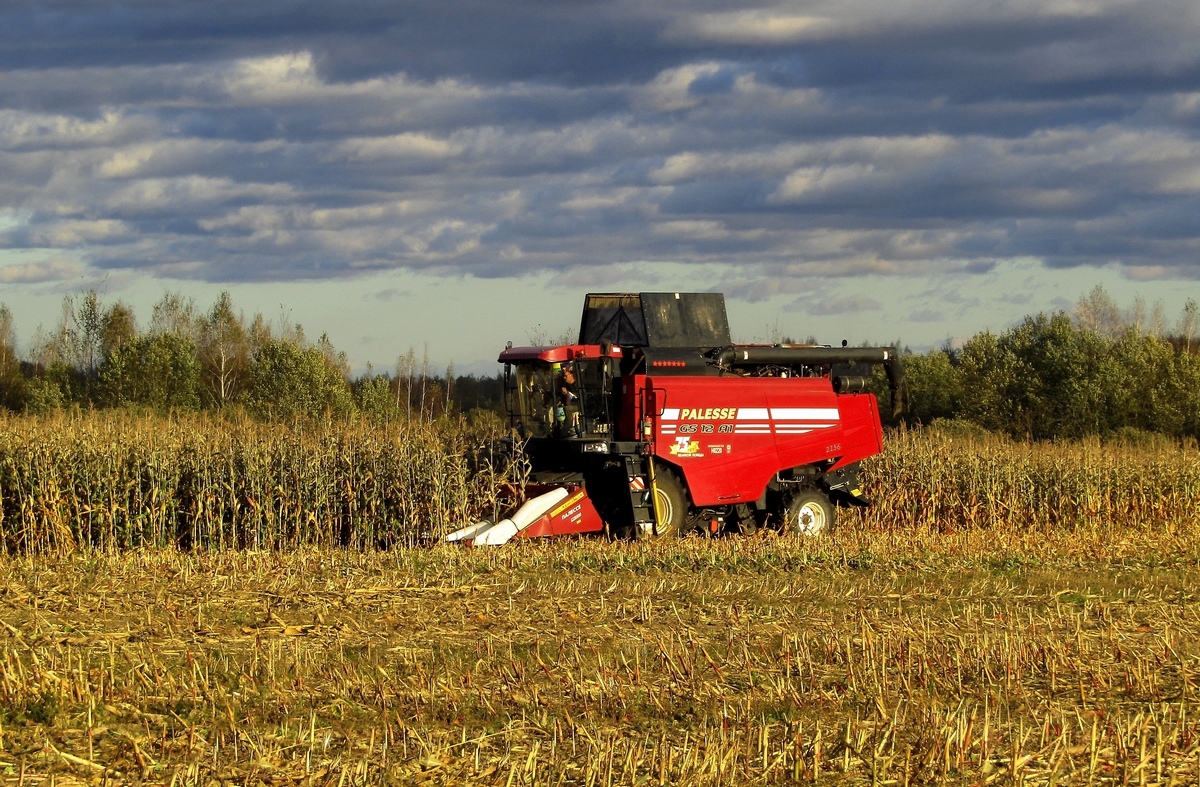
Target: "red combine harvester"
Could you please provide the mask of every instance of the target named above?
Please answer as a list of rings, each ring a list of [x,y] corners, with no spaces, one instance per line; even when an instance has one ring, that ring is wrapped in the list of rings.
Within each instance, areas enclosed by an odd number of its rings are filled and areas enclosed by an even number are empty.
[[[505,366],[506,399],[531,471],[523,507],[501,522],[483,521],[450,534],[446,540],[483,545],[502,544],[513,538],[606,532],[615,537],[677,537],[692,532],[751,532],[762,525],[814,536],[835,526],[837,505],[868,505],[857,481],[858,462],[882,450],[882,429],[876,399],[855,367],[883,365],[890,384],[893,410],[900,413],[905,404],[904,375],[894,348],[731,344],[723,295],[713,293],[587,294],[578,344],[549,347],[509,347],[498,358]]]

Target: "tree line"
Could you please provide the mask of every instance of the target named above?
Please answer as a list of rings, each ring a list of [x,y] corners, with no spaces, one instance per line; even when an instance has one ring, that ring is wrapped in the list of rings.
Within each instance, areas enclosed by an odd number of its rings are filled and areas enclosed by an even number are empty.
[[[140,330],[132,309],[122,302],[106,304],[96,291],[65,297],[61,319],[52,331],[39,331],[26,358],[16,352],[11,312],[0,304],[0,406],[16,412],[42,413],[65,407],[138,409],[157,413],[235,410],[263,419],[364,416],[380,420],[433,420],[445,414],[478,409],[502,412],[502,377],[455,376],[452,365],[442,375],[430,371],[428,356],[411,349],[388,371],[351,375],[345,354],[336,349],[325,334],[311,342],[300,325],[270,324],[260,313],[247,320],[226,291],[205,311],[180,294],[168,293],[154,306],[149,325]],[[903,418],[909,424],[951,420],[1022,439],[1042,440],[1149,431],[1177,438],[1200,438],[1200,307],[1191,299],[1170,328],[1161,308],[1138,302],[1124,310],[1099,286],[1070,310],[1032,316],[999,333],[981,332],[964,342],[919,353],[904,351],[903,359],[910,392],[910,410]],[[886,391],[886,382],[877,376],[878,391]]]
[[[1200,439],[1200,343],[1195,335],[1200,327],[1200,308],[1189,298],[1176,322],[1169,328],[1160,305],[1148,309],[1141,300],[1123,311],[1103,288],[1097,287],[1071,311],[1029,316],[1002,333],[982,332],[958,346],[949,344],[923,354],[907,353],[903,358],[912,403],[906,418],[911,422],[928,423],[949,418],[1020,439],[1039,440],[1152,432],[1176,438]]]
[[[414,348],[398,359],[394,371],[352,376],[345,354],[336,349],[326,334],[311,342],[300,325],[271,324],[259,313],[248,320],[225,291],[207,311],[178,293],[168,293],[154,306],[149,325],[140,330],[133,310],[123,302],[106,304],[95,290],[64,298],[62,316],[52,331],[39,331],[26,358],[17,354],[12,312],[0,304],[0,406],[16,412],[41,413],[68,407],[134,409],[158,413],[236,410],[264,420],[363,415],[382,420],[433,420],[455,409],[499,409],[503,383],[499,377],[454,376],[453,365],[440,375],[431,371],[427,352],[418,357]]]

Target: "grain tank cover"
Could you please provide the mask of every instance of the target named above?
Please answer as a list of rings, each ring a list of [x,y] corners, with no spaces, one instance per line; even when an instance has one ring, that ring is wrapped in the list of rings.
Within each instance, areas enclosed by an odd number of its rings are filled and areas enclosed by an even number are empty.
[[[617,345],[668,348],[714,348],[731,344],[723,294],[717,293],[603,293],[586,295],[580,331],[580,344],[598,344],[607,341]]]
[[[622,346],[646,346],[648,342],[645,323],[642,313],[640,296],[636,294],[603,293],[586,295],[582,317],[579,344],[600,344],[605,341]]]

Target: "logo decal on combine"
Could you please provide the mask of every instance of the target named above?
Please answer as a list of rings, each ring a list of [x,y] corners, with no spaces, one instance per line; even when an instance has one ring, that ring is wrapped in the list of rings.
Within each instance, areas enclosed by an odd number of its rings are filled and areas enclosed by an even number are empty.
[[[668,408],[663,411],[661,428],[664,435],[673,435],[687,431],[696,432],[696,425],[678,422],[733,420],[734,424],[721,426],[720,431],[732,431],[738,434],[757,434],[798,435],[838,426],[840,422],[840,411],[835,407],[775,408]]]
[[[568,498],[550,513],[552,517],[557,517],[569,508],[579,503],[586,495],[585,491],[581,490]]]
[[[586,491],[580,490],[567,499],[550,513],[551,518],[561,517],[564,520],[574,523],[578,523],[582,517],[582,506],[581,502],[586,496]]]
[[[688,456],[703,456],[701,443],[693,442],[691,438],[686,436],[680,436],[675,438],[675,444],[670,447],[670,454],[681,457]]]
[[[699,420],[703,421],[722,420],[729,420],[735,418],[737,412],[737,408],[684,408],[679,411],[681,420]]]

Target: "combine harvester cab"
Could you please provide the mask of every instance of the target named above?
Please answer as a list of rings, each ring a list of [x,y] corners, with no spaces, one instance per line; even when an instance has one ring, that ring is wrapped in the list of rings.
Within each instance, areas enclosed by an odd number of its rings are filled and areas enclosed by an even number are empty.
[[[498,358],[505,366],[506,401],[532,474],[523,507],[501,522],[481,522],[452,533],[446,540],[490,546],[520,538],[606,532],[615,537],[678,536],[693,532],[750,532],[764,525],[813,536],[830,530],[836,522],[836,505],[867,505],[857,481],[858,462],[881,451],[883,435],[877,402],[862,373],[852,373],[865,365],[882,365],[888,374],[894,411],[903,410],[906,396],[902,370],[893,348],[732,344],[722,295],[711,293],[588,294],[585,302],[578,344],[550,347],[508,347]]]

